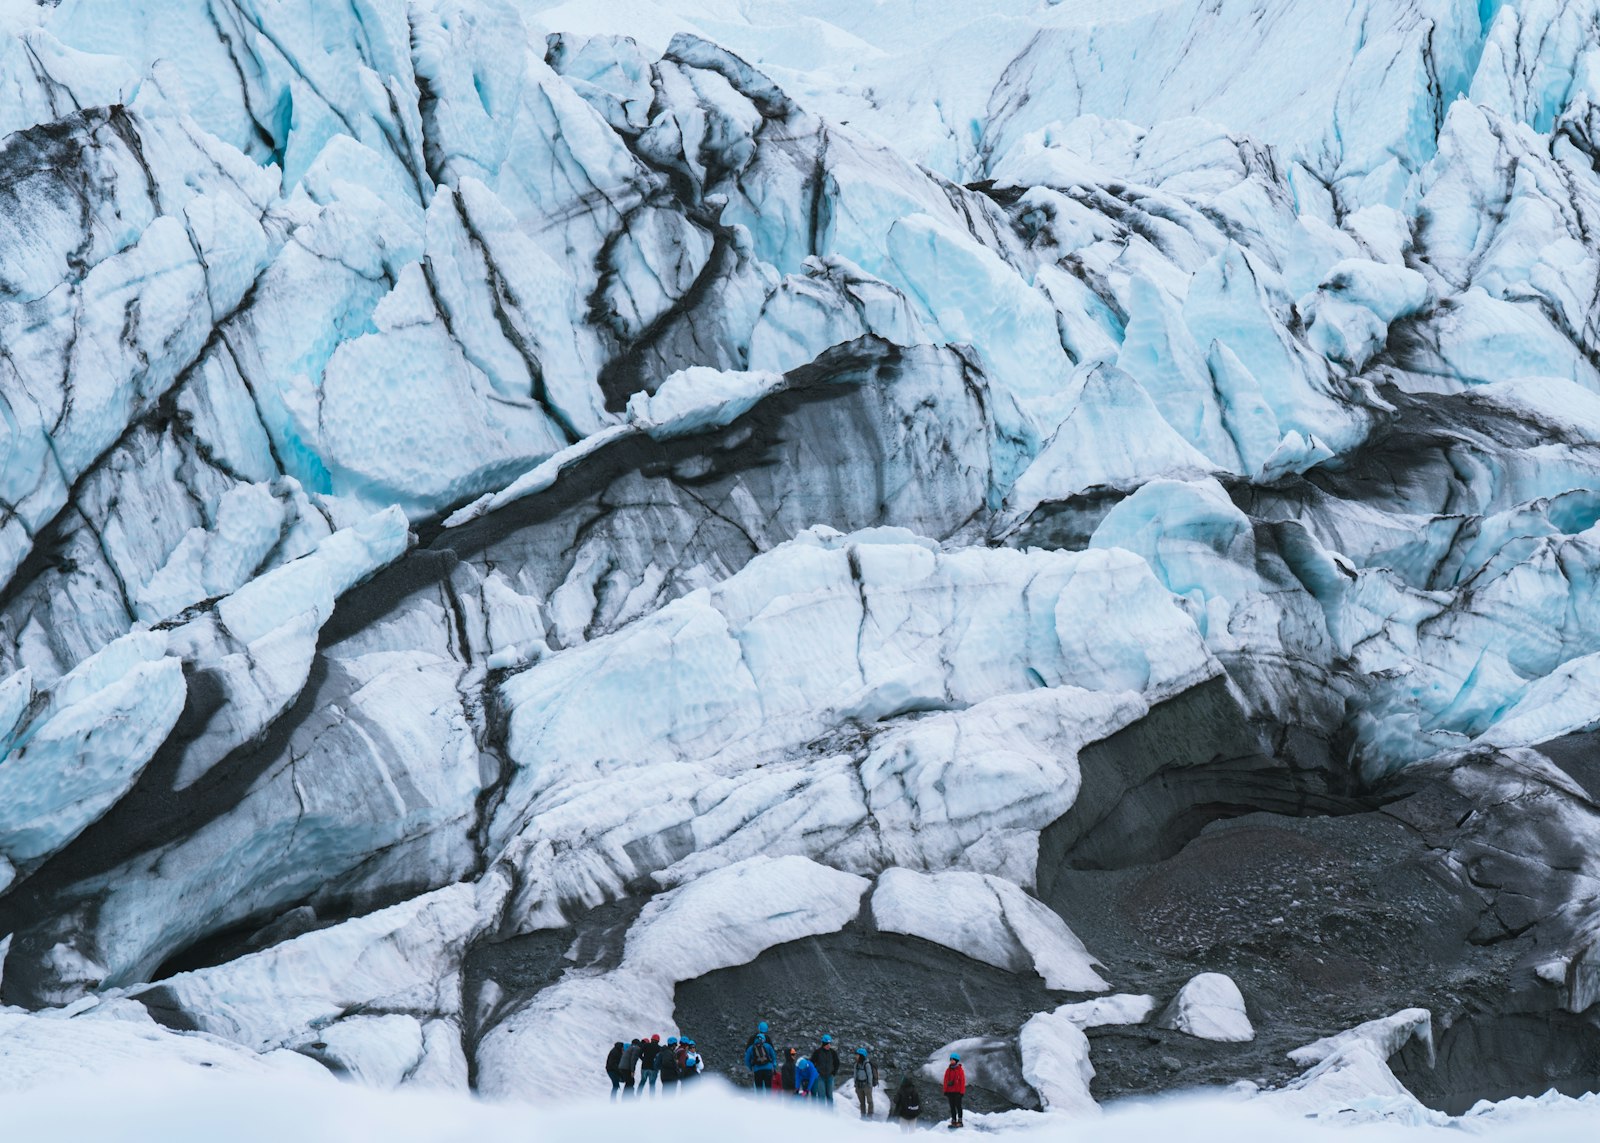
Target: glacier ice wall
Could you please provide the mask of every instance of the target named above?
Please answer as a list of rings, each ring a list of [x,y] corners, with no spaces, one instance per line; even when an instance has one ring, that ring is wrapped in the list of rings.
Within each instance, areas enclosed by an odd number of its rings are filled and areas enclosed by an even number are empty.
[[[311,1057],[364,1080],[517,1091],[532,1037],[561,1039],[561,1084],[584,1085],[622,1023],[686,1019],[699,981],[753,987],[802,941],[841,959],[922,955],[1016,979],[1025,1008],[964,1030],[910,1021],[890,1055],[983,1036],[1005,1101],[1076,1106],[1092,1072],[1060,993],[1162,993],[1220,967],[1241,981],[1259,1054],[1203,1057],[1217,1078],[1275,1078],[1285,1050],[1398,1011],[1434,1008],[1439,1052],[1393,1051],[1397,1072],[1436,1106],[1580,1076],[1595,1047],[1600,609],[1600,11],[1591,0],[1087,3],[908,4],[608,5],[480,0],[179,0],[161,6],[70,0],[0,7],[0,910],[5,1003],[118,1011]],[[1358,888],[1390,860],[1415,873],[1412,897],[1319,898],[1321,914],[1253,915],[1294,947],[1244,943],[1193,903],[1249,865],[1250,849]],[[1334,979],[1325,962],[1364,925],[1400,970]],[[717,905],[725,894],[802,897],[806,923]],[[1115,1038],[1093,1041],[1122,1090],[1154,1086]],[[1380,924],[1411,910],[1449,916],[1437,940]],[[697,918],[738,936],[668,952]]]

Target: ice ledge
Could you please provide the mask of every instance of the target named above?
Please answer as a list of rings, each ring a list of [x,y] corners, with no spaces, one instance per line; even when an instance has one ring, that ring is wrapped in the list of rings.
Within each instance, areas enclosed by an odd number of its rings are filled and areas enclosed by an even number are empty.
[[[693,367],[671,374],[653,393],[637,392],[629,399],[622,422],[607,427],[555,453],[498,492],[483,495],[445,518],[445,528],[458,528],[521,499],[538,494],[552,487],[565,469],[619,441],[641,435],[659,441],[725,427],[769,397],[789,387],[786,375],[767,371],[742,372]]]

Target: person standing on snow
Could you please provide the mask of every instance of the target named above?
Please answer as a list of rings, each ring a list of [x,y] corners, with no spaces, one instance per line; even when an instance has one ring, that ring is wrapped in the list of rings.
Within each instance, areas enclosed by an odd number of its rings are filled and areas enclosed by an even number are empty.
[[[680,1048],[684,1049],[680,1063],[682,1072],[681,1082],[686,1084],[698,1078],[703,1069],[703,1059],[697,1051],[695,1043],[691,1038],[681,1041]]]
[[[605,1064],[606,1073],[611,1083],[611,1100],[615,1100],[623,1083],[621,1065],[625,1049],[623,1042],[619,1041],[614,1043],[613,1047],[608,1054]]]
[[[643,1094],[646,1086],[654,1096],[659,1073],[659,1056],[662,1051],[659,1034],[655,1034],[646,1042],[642,1043],[640,1056],[641,1070],[639,1094]]]
[[[858,1047],[853,1077],[861,1118],[871,1118],[874,1112],[873,1090],[877,1083],[877,1072],[875,1064],[871,1061],[866,1047]]]
[[[967,1079],[958,1053],[951,1053],[943,1082],[943,1089],[949,1104],[951,1115],[950,1128],[964,1127],[962,1104],[967,1085]]]
[[[783,1090],[793,1093],[796,1089],[797,1048],[790,1047],[785,1050],[779,1073],[781,1077],[781,1086]]]
[[[746,1067],[750,1070],[755,1094],[769,1094],[772,1087],[773,1074],[777,1066],[777,1061],[774,1049],[767,1041],[765,1034],[758,1032],[750,1046],[746,1050],[744,1058]]]
[[[657,1058],[659,1077],[663,1096],[675,1090],[681,1075],[677,1049],[678,1042],[677,1037],[670,1037],[661,1050]]]
[[[806,1057],[801,1057],[797,1062],[795,1070],[795,1094],[801,1097],[809,1097],[813,1094],[818,1076],[818,1071],[811,1060]]]
[[[819,1074],[817,1085],[813,1090],[813,1094],[818,1098],[825,1101],[829,1110],[833,1110],[833,1101],[836,1078],[840,1067],[840,1061],[837,1051],[833,1046],[833,1037],[829,1034],[824,1034],[819,1045],[812,1053],[810,1057]]]
[[[624,1089],[623,1096],[635,1095],[636,1071],[640,1060],[642,1044],[640,1038],[634,1038],[624,1049],[619,1066],[619,1070],[622,1076]]]
[[[895,1095],[891,1110],[891,1116],[900,1120],[903,1132],[913,1131],[921,1112],[920,1095],[912,1076],[909,1072],[904,1077]]]

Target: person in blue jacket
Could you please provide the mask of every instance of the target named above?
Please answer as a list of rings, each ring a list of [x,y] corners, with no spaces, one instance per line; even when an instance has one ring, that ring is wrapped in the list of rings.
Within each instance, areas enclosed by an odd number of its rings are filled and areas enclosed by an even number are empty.
[[[773,1076],[778,1063],[776,1051],[767,1041],[765,1034],[757,1033],[753,1041],[746,1050],[744,1059],[746,1066],[751,1072],[755,1095],[771,1094]]]
[[[704,1065],[703,1057],[699,1054],[694,1039],[682,1039],[679,1046],[682,1053],[681,1060],[681,1074],[680,1083],[687,1084],[695,1080],[703,1073]]]
[[[797,1062],[795,1072],[795,1094],[802,1097],[810,1097],[816,1086],[819,1075],[818,1070],[808,1057],[801,1057]]]

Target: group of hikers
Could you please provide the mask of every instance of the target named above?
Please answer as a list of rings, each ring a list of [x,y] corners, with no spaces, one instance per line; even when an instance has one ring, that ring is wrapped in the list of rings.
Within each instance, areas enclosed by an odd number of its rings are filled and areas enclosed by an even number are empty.
[[[809,1055],[801,1055],[795,1046],[780,1048],[763,1020],[748,1040],[743,1059],[755,1095],[790,1095],[821,1100],[832,1111],[836,1083],[845,1065],[830,1034],[824,1034]],[[612,1097],[642,1094],[647,1086],[654,1093],[658,1080],[664,1094],[704,1073],[704,1063],[692,1039],[671,1037],[663,1045],[659,1034],[614,1044],[605,1064],[612,1086]],[[875,1115],[874,1092],[879,1082],[878,1070],[867,1046],[858,1047],[849,1066],[861,1118],[868,1119]],[[964,1127],[962,1106],[967,1084],[959,1053],[951,1052],[942,1087],[950,1110],[950,1128]],[[905,1074],[893,1098],[888,1117],[899,1120],[904,1130],[911,1131],[922,1110],[920,1094],[912,1074]]]
[[[669,1037],[664,1045],[657,1033],[646,1039],[637,1036],[629,1043],[615,1042],[607,1057],[606,1070],[611,1083],[611,1099],[617,1099],[619,1092],[624,1096],[641,1094],[647,1086],[653,1093],[659,1080],[663,1094],[673,1091],[677,1084],[692,1081],[703,1073],[703,1061],[692,1038]]]

